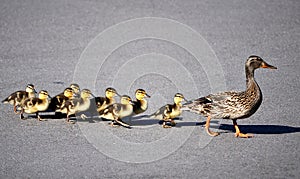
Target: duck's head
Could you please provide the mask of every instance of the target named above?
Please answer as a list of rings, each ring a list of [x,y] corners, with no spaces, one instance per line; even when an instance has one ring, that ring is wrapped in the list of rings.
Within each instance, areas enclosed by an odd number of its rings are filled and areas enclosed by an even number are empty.
[[[74,83],[72,83],[71,85],[70,83],[70,88],[72,88],[74,93],[75,94],[79,94],[80,90],[80,88],[78,84]]]
[[[178,93],[176,93],[174,97],[174,102],[175,104],[179,104],[183,101],[187,101],[183,95],[184,94]]]
[[[65,89],[64,92],[64,96],[69,97],[67,98],[72,98],[74,94],[74,92],[72,88],[69,87]]]
[[[110,99],[114,98],[116,95],[120,96],[114,88],[110,87],[106,89],[105,92],[105,96]]]
[[[258,68],[264,68],[277,69],[277,67],[270,65],[264,61],[261,57],[255,55],[251,55],[250,58],[249,56],[246,62],[246,68],[250,69],[252,71]]]
[[[147,94],[145,90],[143,89],[137,89],[135,93],[135,95],[137,100],[142,100],[146,97],[150,98],[151,96]]]
[[[128,104],[132,104],[132,102],[131,98],[127,95],[123,95],[122,97],[121,95],[121,104],[128,105]]]
[[[49,96],[48,92],[45,90],[41,90],[39,93],[39,99],[47,99]]]
[[[26,87],[25,91],[29,93],[37,93],[35,89],[33,84],[28,84]]]
[[[91,98],[89,97],[94,96],[90,90],[88,89],[83,89],[81,92],[81,97],[84,98]]]

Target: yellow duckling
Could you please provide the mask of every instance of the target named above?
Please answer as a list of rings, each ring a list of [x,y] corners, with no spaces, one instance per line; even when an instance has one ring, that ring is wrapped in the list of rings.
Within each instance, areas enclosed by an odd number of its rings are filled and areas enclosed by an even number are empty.
[[[103,110],[108,106],[115,103],[115,99],[113,98],[117,95],[120,96],[114,88],[113,88],[110,87],[105,90],[105,97],[95,97],[95,99],[97,110],[99,113]]]
[[[61,108],[66,101],[73,98],[73,95],[74,93],[72,88],[69,87],[65,89],[64,92],[59,94],[52,98],[49,106],[49,110],[53,111],[60,112]]]
[[[70,84],[70,88],[72,88],[74,95],[75,98],[79,98],[80,96],[80,88],[78,84],[74,83],[71,83],[73,84]]]
[[[81,112],[88,110],[91,104],[90,99],[91,95],[92,97],[93,95],[89,89],[84,89],[81,91],[80,98],[71,99],[65,102],[61,109],[61,112],[67,114],[67,122],[69,122],[69,118],[71,114],[72,115],[76,113]],[[83,113],[82,118],[85,118],[85,116]]]
[[[144,89],[137,89],[135,93],[136,99],[136,101],[133,101],[133,111],[134,113],[132,114],[136,115],[142,113],[146,111],[148,107],[148,103],[146,99],[145,99],[146,97],[150,98],[151,96],[148,95]]]
[[[32,114],[32,113],[36,113],[37,119],[40,121],[42,121],[42,119],[39,115],[38,112],[44,111],[47,110],[47,109],[49,105],[49,101],[48,99],[49,95],[47,91],[43,90],[39,92],[39,94],[38,98],[29,98],[24,101],[22,105],[21,103],[21,108],[20,119],[24,119],[24,117],[23,113]]]
[[[25,90],[26,91],[17,91],[8,96],[7,98],[2,101],[2,103],[6,104],[8,103],[14,106],[14,111],[17,115],[18,114],[17,109],[17,107],[21,105],[27,98],[31,98],[35,97],[35,94],[36,92],[33,84],[28,84]]]
[[[111,126],[113,126],[116,124],[122,125],[122,126],[127,128],[131,128],[132,127],[128,124],[122,121],[122,118],[132,115],[133,111],[133,105],[132,101],[130,97],[126,95],[123,95],[121,98],[121,103],[115,103],[110,105],[100,112],[100,117],[110,120],[112,120]]]
[[[182,94],[180,93],[176,93],[174,97],[174,104],[168,104],[162,107],[157,111],[154,114],[150,115],[150,118],[154,118],[158,119],[163,120],[163,128],[169,128],[172,126],[175,126],[176,124],[173,119],[181,115],[182,111],[181,110],[182,105],[181,102],[186,100]],[[165,123],[170,122],[171,122],[171,126],[168,125]]]

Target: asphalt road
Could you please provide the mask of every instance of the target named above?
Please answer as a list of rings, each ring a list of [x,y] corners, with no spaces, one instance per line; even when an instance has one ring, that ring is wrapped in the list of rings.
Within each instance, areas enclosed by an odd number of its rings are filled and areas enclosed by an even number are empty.
[[[48,121],[40,122],[33,118],[21,121],[12,111],[12,106],[0,104],[0,178],[202,178],[300,178],[300,156],[299,81],[300,2],[295,0],[277,1],[217,1],[117,1],[71,0],[33,1],[1,0],[0,15],[0,98],[3,99],[16,90],[24,89],[27,83],[33,83],[38,90],[46,89],[53,96],[59,93],[72,82],[76,82],[83,88],[90,88],[96,96],[103,95],[106,87],[113,86],[122,94],[128,94],[132,96],[135,89],[143,88],[153,97],[149,99],[149,110],[144,114],[149,114],[164,104],[172,102],[173,95],[177,92],[182,92],[188,100],[222,90],[245,90],[244,64],[247,57],[253,54],[260,56],[272,65],[277,66],[277,70],[258,69],[255,74],[264,96],[263,104],[254,115],[237,122],[243,132],[254,134],[254,138],[248,139],[235,138],[231,121],[212,120],[212,130],[221,132],[220,136],[212,138],[204,132],[203,123],[206,118],[185,112],[173,129],[163,129],[156,121],[141,117],[126,119],[133,125],[133,129],[117,128],[110,128],[105,121],[81,121],[74,125],[66,124],[64,119],[54,119],[48,116]]]

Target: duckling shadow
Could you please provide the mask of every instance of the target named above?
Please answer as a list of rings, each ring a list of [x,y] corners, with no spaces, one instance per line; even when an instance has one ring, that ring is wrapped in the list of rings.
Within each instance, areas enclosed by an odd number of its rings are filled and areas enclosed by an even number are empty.
[[[206,123],[206,121],[199,122],[195,122],[187,121],[188,122],[184,122],[176,123],[176,126],[174,127],[182,127],[197,126],[202,126],[204,127]],[[212,121],[209,123],[218,125],[219,123],[219,121]]]
[[[242,132],[256,134],[278,134],[295,133],[300,132],[300,127],[296,127],[279,125],[239,125],[239,127]],[[230,131],[234,132],[234,128],[233,125],[225,124],[221,124],[218,128],[222,130]]]

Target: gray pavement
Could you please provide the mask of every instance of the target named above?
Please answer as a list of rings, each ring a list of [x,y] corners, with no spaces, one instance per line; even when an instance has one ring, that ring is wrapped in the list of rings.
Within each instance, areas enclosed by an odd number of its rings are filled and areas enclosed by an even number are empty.
[[[1,0],[0,13],[0,77],[0,98],[3,99],[14,91],[22,89],[29,83],[35,84],[37,90],[46,89],[53,96],[59,93],[72,82],[77,82],[83,88],[90,88],[95,95],[103,95],[106,87],[113,86],[122,94],[128,94],[132,96],[135,89],[144,88],[152,97],[149,101],[149,110],[144,114],[149,114],[163,104],[172,102],[172,96],[177,92],[182,92],[189,100],[224,89],[229,90],[245,90],[244,63],[249,55],[256,54],[272,65],[277,66],[278,70],[258,69],[255,74],[264,96],[264,100],[259,110],[251,117],[238,121],[242,132],[254,134],[255,138],[247,139],[235,138],[231,121],[212,120],[213,130],[222,132],[220,136],[211,139],[204,131],[203,124],[206,118],[185,112],[177,126],[171,129],[163,129],[156,121],[141,117],[126,119],[133,125],[133,129],[117,128],[108,128],[107,122],[97,121],[93,123],[81,121],[74,125],[66,124],[63,119],[48,118],[48,121],[40,122],[33,118],[21,121],[12,111],[12,106],[0,104],[0,178],[243,178],[300,178],[299,153],[300,126],[299,115],[299,80],[300,2],[295,0],[285,1],[237,1],[233,0],[227,1],[127,1],[68,0],[32,1]],[[146,28],[149,23],[163,23],[167,26],[158,25]],[[133,25],[130,20],[139,18],[143,21]],[[153,22],[148,21],[142,17],[157,17]],[[124,41],[130,34],[131,40]],[[168,19],[175,23],[168,24]],[[144,37],[142,32],[148,32]]]

